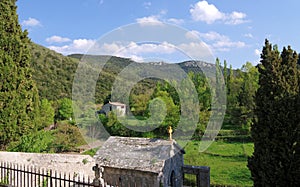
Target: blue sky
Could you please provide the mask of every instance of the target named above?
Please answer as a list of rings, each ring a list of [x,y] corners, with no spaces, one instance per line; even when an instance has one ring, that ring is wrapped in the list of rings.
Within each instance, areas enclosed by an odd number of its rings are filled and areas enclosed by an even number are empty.
[[[300,2],[296,0],[277,1],[265,0],[210,0],[204,1],[162,0],[149,1],[145,0],[71,0],[53,0],[49,1],[33,0],[27,1],[19,0],[17,3],[20,22],[23,28],[29,30],[29,36],[34,42],[57,51],[65,55],[73,53],[86,53],[89,46],[94,45],[101,38],[121,34],[115,30],[122,28],[129,30],[127,24],[135,24],[136,33],[131,34],[146,35],[144,30],[139,28],[146,24],[159,28],[164,23],[170,24],[186,31],[185,36],[194,41],[187,39],[187,43],[178,43],[162,38],[159,45],[155,43],[139,44],[137,40],[127,36],[127,45],[116,40],[108,40],[100,47],[110,53],[142,61],[154,54],[159,54],[154,59],[168,59],[176,61],[169,56],[175,56],[179,61],[185,58],[173,55],[173,51],[169,49],[175,46],[181,49],[189,55],[194,57],[196,43],[203,41],[209,48],[214,57],[219,57],[221,61],[225,60],[235,68],[239,68],[248,61],[256,64],[259,60],[259,55],[266,37],[274,44],[278,44],[279,48],[289,45],[300,53],[300,31],[298,18],[300,18]],[[155,34],[163,36],[164,33],[154,29]],[[161,55],[162,51],[168,55]],[[123,49],[120,53],[114,52]]]

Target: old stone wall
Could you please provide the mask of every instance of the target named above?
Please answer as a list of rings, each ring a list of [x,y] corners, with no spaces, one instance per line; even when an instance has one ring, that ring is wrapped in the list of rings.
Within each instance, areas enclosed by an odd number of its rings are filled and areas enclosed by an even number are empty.
[[[159,184],[158,175],[159,174],[145,171],[134,170],[128,169],[114,168],[108,167],[104,167],[104,171],[103,178],[106,183],[106,185],[117,186],[140,186],[159,187]]]
[[[183,158],[183,154],[179,153],[177,153],[172,157],[165,161],[165,164],[163,170],[163,186],[171,186],[171,184],[176,187],[180,187],[183,186],[183,173],[182,168],[184,165]]]
[[[92,168],[95,164],[94,160],[91,156],[87,155],[67,154],[51,154],[31,153],[9,152],[0,152],[0,162],[7,162],[22,165],[29,166],[33,166],[39,168],[49,169],[60,172],[65,173],[70,173],[71,175],[88,177],[89,175],[92,179],[94,177],[94,173]]]

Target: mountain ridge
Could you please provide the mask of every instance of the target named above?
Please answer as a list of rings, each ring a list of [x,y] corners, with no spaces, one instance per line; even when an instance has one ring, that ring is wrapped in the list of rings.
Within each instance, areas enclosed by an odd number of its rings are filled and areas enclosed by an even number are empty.
[[[72,98],[72,85],[77,68],[80,61],[88,61],[94,63],[103,63],[103,68],[98,80],[95,97],[98,97],[97,102],[103,102],[109,96],[111,88],[116,76],[127,66],[132,63],[140,64],[128,58],[106,55],[94,55],[76,54],[72,54],[65,56],[43,46],[33,43],[30,46],[32,57],[31,65],[33,69],[33,79],[35,80],[38,87],[40,97],[50,100],[57,100],[64,97]],[[186,61],[174,64],[178,65],[187,73],[191,71],[201,73],[205,72],[211,74],[215,66],[216,65],[201,61]],[[166,66],[174,63],[158,62],[147,62],[148,64]]]

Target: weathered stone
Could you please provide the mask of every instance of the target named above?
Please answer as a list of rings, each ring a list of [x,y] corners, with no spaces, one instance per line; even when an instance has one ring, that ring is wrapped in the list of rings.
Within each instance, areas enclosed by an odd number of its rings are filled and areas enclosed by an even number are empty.
[[[128,184],[132,182],[141,182],[142,186],[170,186],[171,184],[174,186],[182,186],[182,178],[183,156],[184,152],[182,148],[177,144],[175,140],[167,140],[143,138],[121,137],[110,137],[96,154],[95,156],[96,162],[100,166],[104,168],[103,178],[109,185],[119,184],[120,182]]]
[[[54,154],[32,153],[10,152],[0,152],[0,162],[5,162],[28,166],[32,167],[49,169],[63,173],[69,173],[72,175],[89,177],[94,179],[95,174],[92,168],[95,164],[94,160],[91,156],[87,155],[65,154]]]

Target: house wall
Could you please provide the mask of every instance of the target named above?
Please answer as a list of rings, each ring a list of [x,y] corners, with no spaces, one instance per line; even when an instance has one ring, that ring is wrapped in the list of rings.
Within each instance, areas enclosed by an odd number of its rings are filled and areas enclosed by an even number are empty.
[[[104,168],[103,177],[105,184],[115,186],[133,186],[154,187],[159,187],[159,185],[158,174],[149,172],[136,170],[124,169],[108,167],[102,167]]]
[[[183,155],[181,152],[178,152],[172,157],[165,161],[165,164],[163,170],[163,175],[162,179],[163,183],[163,186],[171,186],[171,177],[173,171],[174,173],[174,181],[173,185],[176,187],[182,187],[183,185],[183,171],[182,169],[184,164]]]
[[[123,109],[122,106],[115,106],[115,110],[117,111],[118,116],[125,116],[126,112],[126,106],[123,106]]]
[[[103,106],[102,109],[103,110],[104,110],[107,115],[108,113],[108,112],[112,111],[116,111],[118,116],[125,116],[126,114],[126,107],[125,105],[122,109],[122,106],[116,105],[107,104]]]

